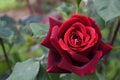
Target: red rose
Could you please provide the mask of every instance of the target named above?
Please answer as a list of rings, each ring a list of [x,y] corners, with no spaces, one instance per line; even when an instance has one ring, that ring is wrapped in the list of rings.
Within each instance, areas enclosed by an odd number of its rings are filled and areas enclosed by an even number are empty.
[[[101,33],[99,27],[94,20],[86,16],[79,14],[75,14],[71,16],[70,19],[62,23],[58,21],[51,18],[49,18],[50,24],[49,32],[48,33],[46,37],[41,43],[43,45],[50,49],[48,59],[47,72],[65,73],[69,72],[73,72],[81,76],[82,76],[85,74],[89,74],[93,72],[94,72],[96,66],[101,57],[102,57],[109,52],[112,48],[111,46],[105,43],[101,40]]]

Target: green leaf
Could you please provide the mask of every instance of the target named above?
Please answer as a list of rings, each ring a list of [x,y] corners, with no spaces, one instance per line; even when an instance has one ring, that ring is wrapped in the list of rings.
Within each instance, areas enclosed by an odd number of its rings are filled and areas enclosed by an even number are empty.
[[[45,36],[48,31],[48,25],[37,23],[32,23],[30,24],[30,28],[31,28],[34,35],[34,37],[45,37]]]
[[[62,16],[64,20],[67,20],[68,19],[71,14],[72,16],[72,14],[75,10],[75,5],[69,4],[69,5],[65,3],[62,3],[61,5],[56,8],[56,9]]]
[[[98,14],[95,9],[95,7],[92,0],[91,0],[89,1],[88,2],[87,8],[88,10],[88,15],[95,19],[95,20],[102,30],[105,26],[105,22]]]
[[[6,70],[7,72],[8,66],[5,60],[1,58],[4,56],[0,56],[0,75],[4,73]]]
[[[71,78],[71,74],[61,74],[60,76],[60,80],[76,80]],[[78,77],[78,79],[79,79],[79,78]]]
[[[95,74],[93,74],[85,75],[84,77],[76,75],[77,74],[71,74],[71,76],[73,79],[74,80],[98,80],[98,79]]]
[[[45,64],[41,64],[40,70],[37,77],[37,80],[60,80],[59,74],[53,73],[47,73],[45,67],[46,67]]]
[[[96,71],[96,74],[99,79],[100,80],[106,80],[104,78],[101,74]]]
[[[19,33],[17,34],[16,34],[12,40],[12,41],[14,44],[21,45],[25,43],[25,40],[23,36]]]
[[[24,25],[26,26],[21,25],[19,31],[24,34],[32,36],[30,35],[32,35],[32,31],[29,25]]]
[[[100,27],[102,29],[106,28],[105,27],[105,22],[100,16],[96,15],[93,17],[95,19],[97,23]]]
[[[97,13],[102,17],[105,21],[106,22],[116,17],[120,16],[120,1],[118,0],[93,0]]]
[[[75,80],[81,80],[81,77],[75,74],[71,74],[71,77]],[[84,80],[83,77],[82,80]]]
[[[119,63],[120,59],[114,58],[111,60],[109,60],[109,64],[107,66],[105,71],[104,69],[104,74],[103,74],[106,79],[106,80],[110,80],[116,76],[120,74],[117,73],[120,72],[120,64]]]
[[[4,16],[0,16],[0,38],[4,38],[3,39],[5,38],[6,39],[10,37],[14,36],[14,34],[16,34],[18,32],[16,27],[16,23],[14,19],[6,15],[2,15]]]
[[[11,24],[12,25],[16,24],[16,22],[13,18],[6,15],[2,15],[4,16],[0,16],[0,20],[2,21],[6,21],[7,24],[5,25],[9,25],[11,28]]]
[[[0,27],[0,38],[8,38],[13,36],[14,34],[15,33],[8,28]]]
[[[59,78],[60,75],[57,73],[48,73],[48,75],[51,79],[52,80],[60,80],[60,76]]]
[[[28,59],[27,61],[19,63],[16,64],[12,73],[8,79],[6,80],[34,80],[39,70],[40,65],[39,67],[39,62],[36,61],[32,59]]]
[[[45,70],[45,66],[43,65],[41,65],[37,78],[37,80],[47,80],[48,75],[47,74]]]

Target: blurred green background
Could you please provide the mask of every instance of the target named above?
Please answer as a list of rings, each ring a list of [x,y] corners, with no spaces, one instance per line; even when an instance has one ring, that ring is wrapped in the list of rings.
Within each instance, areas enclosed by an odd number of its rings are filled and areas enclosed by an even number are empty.
[[[24,70],[22,66],[27,70],[28,66],[23,66],[23,64],[26,64],[34,68],[33,65],[27,64],[29,63],[33,63],[37,61],[39,61],[40,68],[36,63],[36,69],[39,69],[39,71],[35,70],[32,71],[34,72],[29,72],[25,74],[24,72],[21,72],[21,76],[26,80],[28,76],[22,76],[28,74],[29,74],[30,78],[30,80],[120,80],[120,62],[119,64],[120,58],[120,31],[118,28],[116,39],[114,42],[113,49],[108,55],[106,60],[105,61],[106,57],[102,58],[100,62],[99,62],[95,72],[93,74],[87,75],[83,77],[78,76],[75,74],[54,74],[46,73],[45,69],[47,61],[48,51],[49,50],[45,48],[40,45],[40,41],[44,38],[48,30],[49,25],[48,24],[48,16],[51,16],[59,20],[63,21],[69,18],[69,16],[76,12],[76,3],[75,1],[81,1],[79,0],[0,0],[0,41],[3,41],[0,45],[0,80],[5,80],[11,75],[12,77],[8,79],[11,80],[16,80],[12,78],[18,76],[17,74],[12,73],[13,71],[14,72],[14,66],[17,70],[15,71]],[[116,30],[117,25],[119,21],[118,17],[120,16],[120,5],[118,5],[120,2],[119,0],[82,0],[80,4],[78,3],[77,3],[79,6],[78,13],[84,14],[93,18],[94,18],[99,25],[103,36],[103,38],[102,38],[105,42],[110,43],[114,34]],[[3,48],[2,43],[4,44],[5,49],[7,57],[9,61],[10,66],[8,66]],[[14,65],[18,62],[22,62],[19,68]],[[34,59],[36,60],[27,60],[30,58]],[[10,67],[12,70],[12,72],[11,72]],[[112,5],[107,5],[110,4]],[[36,76],[31,76],[34,75]]]

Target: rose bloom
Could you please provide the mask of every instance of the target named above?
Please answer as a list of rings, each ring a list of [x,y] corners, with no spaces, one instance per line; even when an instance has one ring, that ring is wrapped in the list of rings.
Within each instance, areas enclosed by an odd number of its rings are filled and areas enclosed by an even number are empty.
[[[50,17],[49,19],[50,27],[47,35],[43,41],[40,44],[50,49],[49,51],[47,68],[46,70],[47,72],[62,73],[67,73],[72,72],[77,74],[81,76],[84,76],[82,75],[93,73],[98,62],[98,61],[112,49],[112,46],[109,45],[105,43],[101,40],[101,34],[99,26],[96,23],[93,19],[84,15],[78,14],[73,14],[70,18],[64,22],[61,22]]]

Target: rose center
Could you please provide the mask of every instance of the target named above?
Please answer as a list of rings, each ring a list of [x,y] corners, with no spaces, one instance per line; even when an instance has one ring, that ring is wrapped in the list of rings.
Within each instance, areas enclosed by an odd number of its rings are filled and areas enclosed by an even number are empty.
[[[78,37],[75,33],[75,35],[73,35],[72,39],[78,39]]]
[[[81,42],[80,37],[76,34],[74,34],[73,36],[72,34],[72,38],[71,42],[75,45],[79,45]]]

